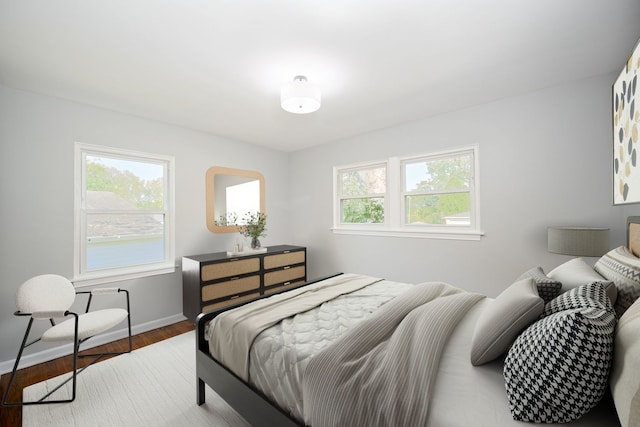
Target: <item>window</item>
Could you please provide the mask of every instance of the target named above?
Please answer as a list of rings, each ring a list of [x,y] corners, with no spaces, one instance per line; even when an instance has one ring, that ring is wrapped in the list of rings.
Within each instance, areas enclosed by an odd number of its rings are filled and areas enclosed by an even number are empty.
[[[384,208],[386,188],[386,164],[379,164],[357,168],[351,168],[340,170],[338,174],[339,189],[340,223],[345,224],[371,223],[376,224],[384,223]]]
[[[173,180],[174,161],[172,157],[88,145],[77,143],[76,148],[76,165],[75,220],[76,228],[74,282],[78,284],[91,284],[171,272],[175,269],[174,261]]]
[[[470,225],[472,169],[473,152],[465,152],[423,157],[402,161],[401,170],[403,181],[402,197],[403,219],[403,225]]]
[[[334,233],[365,234],[462,239],[478,239],[483,234],[479,231],[477,183],[477,146],[403,158],[393,157],[384,162],[334,168],[335,185]]]

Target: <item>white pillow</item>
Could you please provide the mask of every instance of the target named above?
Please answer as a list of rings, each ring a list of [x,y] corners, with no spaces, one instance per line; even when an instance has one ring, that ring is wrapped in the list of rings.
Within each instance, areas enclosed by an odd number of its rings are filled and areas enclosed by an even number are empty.
[[[614,302],[616,311],[619,317],[624,313],[626,309],[632,305],[636,299],[640,298],[640,258],[636,257],[628,248],[621,246],[610,251],[599,259],[595,264],[594,269],[605,278],[613,282],[617,290],[617,301]]]
[[[489,304],[479,317],[473,334],[471,348],[471,363],[476,366],[490,362],[506,352],[519,334],[539,317],[545,306],[543,299],[539,296],[537,284],[533,278],[527,278],[514,283],[506,289],[493,301]]]
[[[604,278],[580,257],[570,260],[560,265],[548,273],[547,276],[562,283],[561,294],[574,288],[594,282],[602,282],[605,288],[611,302],[613,306],[617,298],[617,289],[614,283]]]
[[[614,344],[614,354],[610,379],[610,385],[616,410],[622,427],[640,426],[640,298],[624,312],[618,323]]]

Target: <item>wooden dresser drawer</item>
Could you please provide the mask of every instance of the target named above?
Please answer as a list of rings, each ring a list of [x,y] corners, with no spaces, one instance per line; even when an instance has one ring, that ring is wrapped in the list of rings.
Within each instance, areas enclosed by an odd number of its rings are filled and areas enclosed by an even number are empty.
[[[253,290],[259,291],[260,283],[260,275],[255,275],[253,276],[245,277],[218,283],[206,285],[202,287],[202,301],[206,301],[229,296]]]
[[[290,265],[304,263],[305,261],[305,251],[295,251],[286,253],[274,255],[269,255],[264,257],[264,269],[270,269]]]
[[[300,266],[296,267],[293,267],[266,273],[264,275],[264,285],[268,286],[284,282],[291,281],[305,277],[305,266]]]
[[[212,304],[207,305],[201,308],[203,313],[212,311],[216,309],[228,306],[242,302],[247,301],[260,295],[258,291],[257,293],[241,296],[220,302]]]
[[[229,262],[210,264],[202,267],[201,276],[201,281],[208,281],[222,278],[235,276],[260,271],[260,258],[250,258],[246,259],[234,260]]]

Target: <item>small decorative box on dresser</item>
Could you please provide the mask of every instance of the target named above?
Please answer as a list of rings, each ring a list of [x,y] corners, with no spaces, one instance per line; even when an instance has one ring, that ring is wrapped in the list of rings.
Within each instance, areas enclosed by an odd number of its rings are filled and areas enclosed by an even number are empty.
[[[269,246],[266,252],[240,256],[230,256],[223,252],[182,257],[183,297],[183,314],[193,322],[201,312],[206,312],[276,291],[288,286],[306,282],[306,247],[287,245]]]

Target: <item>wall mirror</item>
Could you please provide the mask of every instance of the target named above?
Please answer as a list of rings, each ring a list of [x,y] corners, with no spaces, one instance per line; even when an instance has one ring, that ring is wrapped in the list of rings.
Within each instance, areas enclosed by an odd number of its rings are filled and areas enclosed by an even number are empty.
[[[206,219],[208,229],[214,233],[227,233],[238,232],[238,225],[229,225],[228,219],[237,219],[236,224],[241,225],[244,214],[257,211],[265,213],[265,181],[263,176],[260,172],[214,166],[208,169],[206,173]]]

